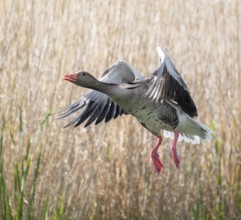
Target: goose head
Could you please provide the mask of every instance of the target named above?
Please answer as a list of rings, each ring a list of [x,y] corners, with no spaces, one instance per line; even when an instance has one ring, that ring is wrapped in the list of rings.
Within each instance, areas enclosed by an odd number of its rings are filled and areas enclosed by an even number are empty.
[[[79,72],[72,74],[68,74],[64,76],[63,80],[65,80],[73,83],[79,86],[89,88],[96,84],[97,83],[99,82],[89,73],[84,71],[83,72]]]

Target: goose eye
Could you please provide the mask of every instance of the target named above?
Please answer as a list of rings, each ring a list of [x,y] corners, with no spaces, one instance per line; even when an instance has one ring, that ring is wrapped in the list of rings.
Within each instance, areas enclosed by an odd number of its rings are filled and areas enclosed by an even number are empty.
[[[84,77],[86,74],[86,73],[82,73]]]

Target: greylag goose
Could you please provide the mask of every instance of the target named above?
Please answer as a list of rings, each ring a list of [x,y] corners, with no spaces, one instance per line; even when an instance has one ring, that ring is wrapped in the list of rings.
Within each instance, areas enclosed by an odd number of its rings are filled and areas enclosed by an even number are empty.
[[[161,130],[164,130],[164,136],[174,139],[171,146],[172,157],[177,169],[180,163],[176,148],[177,141],[182,140],[195,144],[199,142],[200,138],[206,140],[212,139],[211,130],[203,124],[193,119],[194,116],[197,116],[197,110],[186,84],[180,75],[172,62],[166,53],[158,46],[157,51],[160,58],[160,65],[150,78],[146,79],[133,67],[125,61],[119,61],[106,70],[100,80],[93,77],[90,73],[83,71],[64,76],[64,80],[69,81],[81,87],[92,89],[81,97],[78,101],[62,110],[58,118],[63,118],[68,116],[81,109],[81,113],[66,125],[66,127],[75,124],[75,128],[87,119],[86,127],[94,122],[97,124],[103,121],[107,122],[124,114],[128,114],[132,115],[150,132],[157,137],[157,141],[151,153],[151,158],[155,171],[159,174],[164,165],[160,161],[157,151],[162,142]]]

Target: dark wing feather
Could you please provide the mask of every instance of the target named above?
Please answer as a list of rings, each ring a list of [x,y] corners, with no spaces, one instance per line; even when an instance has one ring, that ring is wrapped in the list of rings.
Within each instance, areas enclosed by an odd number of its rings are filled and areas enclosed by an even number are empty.
[[[81,124],[87,119],[88,119],[87,124],[86,122],[85,127],[89,126],[91,124],[96,120],[95,124],[97,124],[103,121],[107,122],[113,118],[114,119],[123,114],[123,113],[128,114],[120,107],[110,98],[106,95],[102,93],[95,91],[90,91],[74,103],[64,109],[59,113],[58,118],[61,119],[66,117],[72,114],[81,109],[82,110],[80,114],[67,124],[65,127],[67,127],[75,123],[75,127]]]
[[[162,60],[160,67],[155,71],[151,79],[149,80],[150,86],[147,92],[147,94],[151,99],[156,100],[156,102],[162,101],[165,99],[170,99],[175,101],[180,105],[184,112],[185,112],[191,117],[197,116],[197,110],[194,102],[185,83],[168,56],[162,51],[164,54],[164,60]]]
[[[115,119],[123,114],[127,114],[122,108],[109,97],[106,95],[97,91],[91,91],[86,94],[82,96],[79,100],[62,110],[57,118],[64,118],[72,114],[81,109],[81,113],[66,125],[65,128],[75,123],[75,127],[81,124],[88,119],[87,123],[85,124],[85,128],[91,124],[95,121],[95,125],[103,121],[107,122],[111,120],[111,119]],[[119,61],[114,64],[104,72],[102,78],[99,80],[108,83],[120,84],[124,82],[133,82],[142,80],[143,78],[139,72],[133,67],[125,61]]]

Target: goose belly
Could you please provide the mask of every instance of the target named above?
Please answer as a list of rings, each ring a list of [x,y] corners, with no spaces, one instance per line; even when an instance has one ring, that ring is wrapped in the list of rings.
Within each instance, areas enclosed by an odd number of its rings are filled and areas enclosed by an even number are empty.
[[[178,117],[175,109],[170,106],[165,104],[160,104],[157,109],[156,105],[143,105],[140,107],[135,109],[135,111],[131,112],[132,115],[137,118],[140,123],[148,130],[152,133],[157,136],[159,136],[161,130],[165,130],[172,131],[178,124]]]

